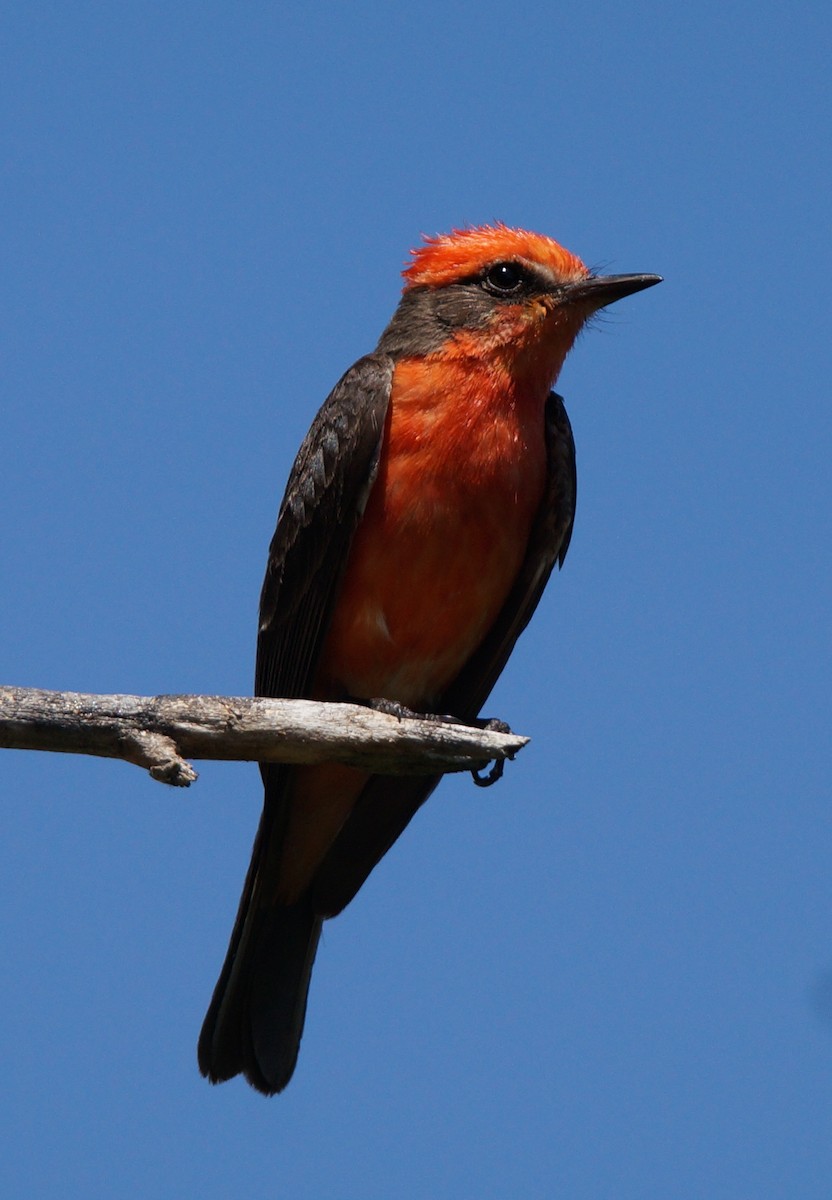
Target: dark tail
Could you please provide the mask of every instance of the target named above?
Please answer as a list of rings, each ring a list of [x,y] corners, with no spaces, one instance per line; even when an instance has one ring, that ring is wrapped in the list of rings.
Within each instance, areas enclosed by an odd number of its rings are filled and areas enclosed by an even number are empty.
[[[280,906],[262,899],[270,890],[264,883],[269,823],[265,813],[258,833],[227,956],[198,1040],[199,1070],[213,1083],[222,1082],[242,1072],[251,1085],[264,1094],[272,1095],[285,1089],[295,1069],[304,1022],[310,977],[323,921],[304,899],[291,906]]]

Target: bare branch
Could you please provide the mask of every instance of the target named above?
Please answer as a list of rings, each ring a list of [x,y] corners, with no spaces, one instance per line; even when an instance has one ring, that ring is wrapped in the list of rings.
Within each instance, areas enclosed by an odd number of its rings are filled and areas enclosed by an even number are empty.
[[[512,758],[529,740],[521,736],[414,717],[399,717],[357,705],[322,703],[304,700],[173,695],[152,697],[84,694],[0,686],[0,748],[54,751],[117,758],[147,768],[153,778],[177,786],[186,786],[198,776],[186,758],[307,764],[334,761],[386,774],[428,774],[477,769],[491,761]]]

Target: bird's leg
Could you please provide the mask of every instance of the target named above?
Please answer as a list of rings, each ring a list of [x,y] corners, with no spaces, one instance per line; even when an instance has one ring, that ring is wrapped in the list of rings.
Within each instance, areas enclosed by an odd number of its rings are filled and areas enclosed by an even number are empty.
[[[373,710],[402,719],[413,718],[441,724],[460,724],[487,731],[510,734],[511,730],[508,724],[498,718],[478,718],[468,721],[451,714],[441,714],[417,712],[408,708],[401,703],[383,698],[372,698],[362,702]],[[471,775],[474,782],[478,787],[488,787],[501,780],[504,770],[505,760],[496,760],[485,774],[481,773],[485,768],[472,770]]]
[[[512,730],[508,724],[497,718],[478,718],[467,720],[457,715],[412,710],[397,701],[380,698],[373,698],[366,700],[350,699],[351,703],[362,704],[376,711],[402,719],[409,718],[444,724],[453,724],[511,735]]]
[[[412,710],[397,701],[380,698],[373,698],[366,701],[357,701],[376,711],[402,719],[409,718],[422,720],[434,723],[466,725],[475,723],[465,721],[451,714],[438,714]]]

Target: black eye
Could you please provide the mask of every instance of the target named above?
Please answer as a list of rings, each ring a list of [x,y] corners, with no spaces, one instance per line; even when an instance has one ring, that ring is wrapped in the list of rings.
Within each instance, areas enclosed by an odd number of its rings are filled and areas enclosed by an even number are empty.
[[[489,267],[484,276],[484,283],[489,290],[505,295],[520,291],[525,281],[525,275],[521,267],[512,262],[499,262]]]

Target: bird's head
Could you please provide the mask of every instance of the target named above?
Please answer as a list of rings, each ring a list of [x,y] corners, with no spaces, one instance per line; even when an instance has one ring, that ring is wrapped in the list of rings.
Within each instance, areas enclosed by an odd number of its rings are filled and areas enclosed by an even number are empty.
[[[439,352],[456,357],[499,357],[511,371],[526,370],[545,378],[548,390],[581,327],[593,313],[625,296],[660,282],[659,275],[594,276],[582,261],[552,239],[539,234],[498,224],[462,230],[424,240],[424,244],[411,252],[412,261],[404,271],[405,286],[399,307],[381,338],[378,349],[395,357],[425,357]]]

